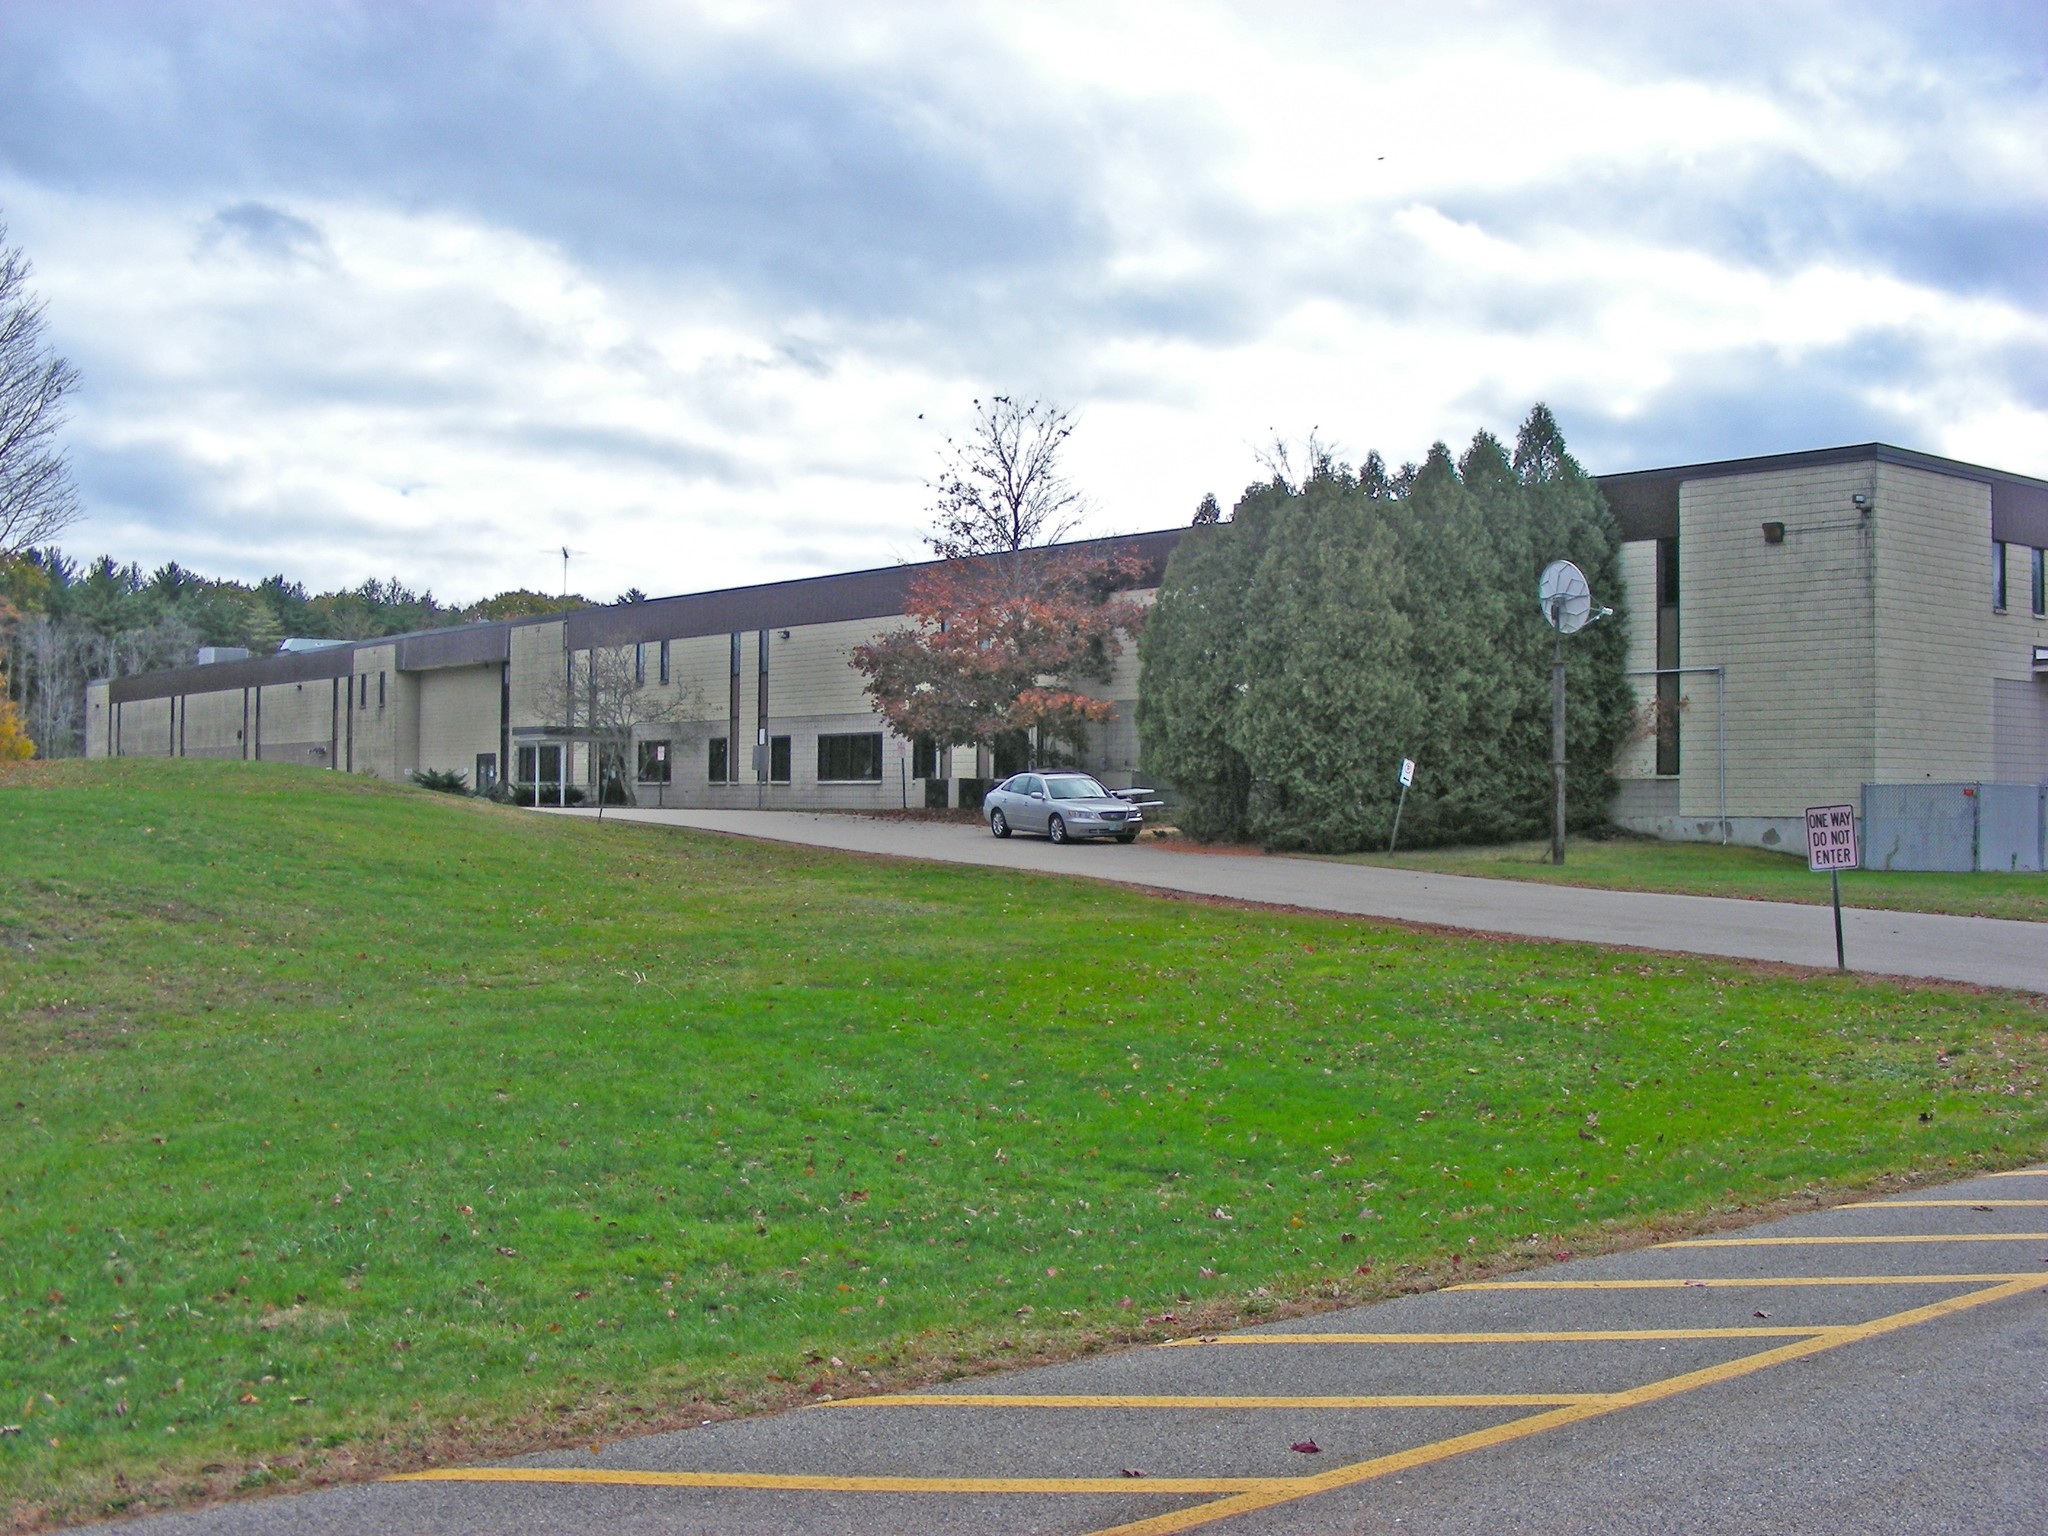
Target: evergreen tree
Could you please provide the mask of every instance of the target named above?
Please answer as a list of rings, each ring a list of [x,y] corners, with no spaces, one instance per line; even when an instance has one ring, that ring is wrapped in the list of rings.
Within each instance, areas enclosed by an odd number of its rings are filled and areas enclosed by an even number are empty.
[[[1139,724],[1148,767],[1181,794],[1180,823],[1198,837],[1254,836],[1274,845],[1336,850],[1384,845],[1398,793],[1396,770],[1403,755],[1420,764],[1402,821],[1404,842],[1494,841],[1537,835],[1548,823],[1551,634],[1534,601],[1538,574],[1552,558],[1574,559],[1603,601],[1619,608],[1619,531],[1593,484],[1567,452],[1553,416],[1539,404],[1521,428],[1513,456],[1482,432],[1456,462],[1443,444],[1391,476],[1376,453],[1355,474],[1321,454],[1297,488],[1283,473],[1247,492],[1233,521],[1190,531],[1171,560],[1144,639]],[[1628,730],[1632,699],[1624,671],[1625,630],[1616,622],[1595,624],[1567,641],[1571,807],[1576,826],[1603,821],[1613,789],[1611,763]]]

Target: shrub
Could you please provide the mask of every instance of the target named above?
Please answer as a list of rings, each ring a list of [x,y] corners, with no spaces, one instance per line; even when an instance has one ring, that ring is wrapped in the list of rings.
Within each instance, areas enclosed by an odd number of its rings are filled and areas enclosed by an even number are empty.
[[[465,774],[458,770],[416,769],[409,774],[411,782],[419,787],[434,792],[454,794],[466,794],[469,788]]]

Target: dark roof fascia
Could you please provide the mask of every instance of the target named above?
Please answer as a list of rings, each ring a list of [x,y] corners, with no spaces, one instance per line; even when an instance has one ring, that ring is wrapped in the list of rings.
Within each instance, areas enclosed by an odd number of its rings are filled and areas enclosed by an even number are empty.
[[[1676,536],[1679,487],[1685,482],[1864,462],[1888,464],[1987,484],[1992,492],[1993,536],[2016,543],[2048,545],[2048,481],[1873,441],[1864,444],[1595,476],[1596,481],[1621,524],[1625,540]]]
[[[184,667],[110,680],[108,700],[116,703],[346,677],[352,674],[355,642],[319,650]]]
[[[574,650],[769,629],[883,618],[901,614],[909,582],[944,563],[930,561],[574,611],[564,616],[567,646]],[[1156,585],[1166,561],[1185,530],[1173,529],[1080,541],[1049,547],[1060,553],[1103,554],[1129,548],[1147,567],[1146,585]]]

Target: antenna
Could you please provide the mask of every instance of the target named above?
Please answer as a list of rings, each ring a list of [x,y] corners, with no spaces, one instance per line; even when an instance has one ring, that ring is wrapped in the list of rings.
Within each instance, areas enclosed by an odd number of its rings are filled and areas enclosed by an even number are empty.
[[[1539,604],[1547,622],[1562,635],[1574,634],[1594,618],[1590,586],[1582,571],[1572,561],[1559,559],[1552,562],[1544,569],[1539,580]]]
[[[546,552],[552,554],[559,554],[562,562],[562,597],[566,599],[569,589],[569,566],[572,555],[579,556],[587,552],[564,546],[552,546]]]

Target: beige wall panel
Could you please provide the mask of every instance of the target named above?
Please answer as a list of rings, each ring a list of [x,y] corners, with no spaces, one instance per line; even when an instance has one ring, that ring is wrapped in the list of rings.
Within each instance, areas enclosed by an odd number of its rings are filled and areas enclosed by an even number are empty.
[[[901,617],[793,627],[788,641],[780,639],[780,630],[770,630],[770,717],[808,717],[870,715],[871,705],[863,690],[865,678],[849,664],[853,647],[903,627],[909,622]],[[744,681],[750,710],[753,679],[751,672]],[[750,632],[745,638],[750,666],[754,637]]]
[[[1639,540],[1623,543],[1619,558],[1623,605],[1627,616],[1627,639],[1624,665],[1631,674],[1644,673],[1656,666],[1656,540]],[[1655,678],[1633,675],[1629,679],[1636,699],[1637,725],[1618,753],[1614,771],[1622,779],[1646,779],[1655,777],[1656,761],[1655,721],[1650,712],[1655,696]],[[1701,699],[1712,692],[1711,678],[1683,678],[1680,693],[1692,692]],[[1685,687],[1694,683],[1705,684],[1703,692]],[[1688,720],[1681,729],[1697,728]],[[1698,718],[1699,708],[1686,712]]]
[[[129,701],[119,705],[120,715],[118,729],[120,754],[124,756],[170,756],[173,748],[173,703],[168,698]]]
[[[340,766],[340,762],[329,757],[338,721],[336,708],[337,688],[333,680],[322,679],[304,682],[272,684],[251,692],[251,731],[263,760],[294,762],[314,766]],[[257,707],[259,691],[261,707],[259,729]]]
[[[1873,543],[1850,501],[1853,492],[1870,492],[1873,465],[1864,463],[1693,481],[1680,489],[1680,637],[1682,663],[1727,668],[1728,811],[1733,818],[1798,815],[1807,804],[1856,801],[1874,766],[1875,639],[1872,606]],[[1712,679],[1687,678],[1688,708],[1681,736],[1681,814],[1712,818],[1717,808]],[[1766,545],[1760,526],[1769,520],[1788,526],[1784,544]]]
[[[183,749],[187,757],[238,758],[243,757],[244,691],[236,688],[218,692],[189,694],[184,698]]]
[[[423,769],[460,772],[475,789],[475,759],[479,753],[500,754],[501,668],[497,664],[432,670],[417,674],[419,734],[418,766]]]
[[[396,644],[359,647],[355,652],[352,691],[345,703],[352,721],[352,736],[344,739],[342,761],[354,771],[389,779],[401,778],[406,768],[401,756],[407,734],[417,734],[416,709],[410,733],[400,728],[405,691],[397,687]],[[266,723],[265,742],[270,734]]]
[[[107,681],[101,680],[88,683],[85,716],[85,755],[89,757],[110,756],[112,715]]]
[[[558,622],[513,626],[508,635],[511,676],[510,722],[516,728],[560,722],[543,718],[542,706],[559,688],[564,666],[562,624]]]
[[[1894,465],[1879,465],[1874,493],[1877,546],[1877,669],[1876,782],[1986,780],[1993,773],[1992,680],[1998,676],[2026,678],[2036,627],[2029,614],[2024,560],[2013,561],[2012,608],[2002,615],[1992,610],[1991,511],[1988,485]]]

